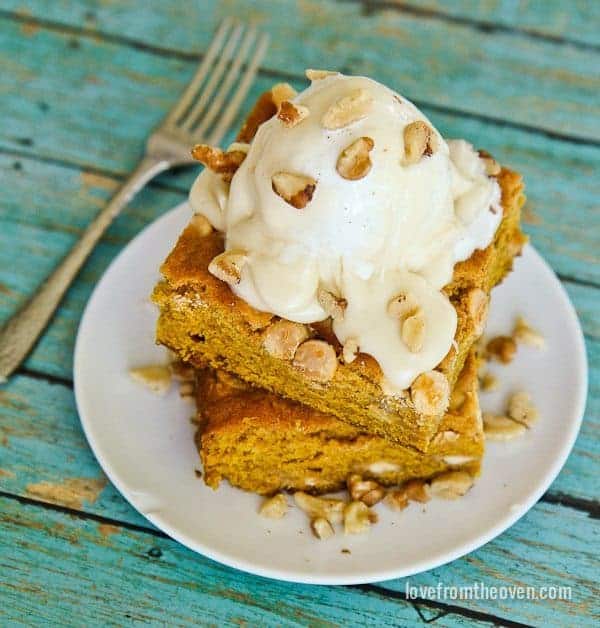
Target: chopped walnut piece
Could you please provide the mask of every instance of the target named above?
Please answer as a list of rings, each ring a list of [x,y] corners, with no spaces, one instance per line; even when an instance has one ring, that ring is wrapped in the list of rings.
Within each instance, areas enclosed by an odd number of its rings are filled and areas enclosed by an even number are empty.
[[[432,481],[430,487],[430,491],[433,496],[445,499],[456,499],[466,494],[473,485],[474,481],[473,477],[465,471],[449,471],[436,476]]]
[[[343,320],[344,312],[347,306],[347,300],[338,297],[329,291],[321,288],[317,293],[317,299],[323,310],[335,321]]]
[[[192,217],[190,224],[195,228],[197,232],[200,237],[206,237],[213,231],[213,227],[205,216],[199,213],[195,213]]]
[[[285,172],[279,172],[272,176],[272,190],[286,202],[297,209],[302,209],[311,201],[316,187],[316,182],[312,177]]]
[[[293,365],[302,372],[310,379],[317,382],[325,383],[330,381],[333,377],[337,369],[338,363],[335,351],[331,345],[324,341],[320,340],[307,340],[299,346],[294,356]]]
[[[420,309],[416,299],[412,293],[400,293],[391,299],[388,304],[387,309],[388,315],[401,321],[404,321],[407,317],[418,313]]]
[[[371,524],[377,522],[377,517],[376,513],[372,512],[367,505],[360,501],[350,501],[344,508],[343,514],[344,526],[344,530],[345,534],[360,534],[368,531]]]
[[[512,336],[516,342],[538,348],[544,348],[545,344],[545,339],[538,331],[532,328],[522,316],[518,316],[512,333]]]
[[[516,421],[511,418],[486,412],[483,415],[484,432],[486,440],[493,441],[503,441],[510,440],[525,433],[527,428],[523,424]]]
[[[174,379],[181,382],[191,382],[195,381],[196,372],[193,366],[190,365],[190,364],[180,360],[176,360],[171,362],[169,366],[170,370]]]
[[[209,272],[214,276],[219,279],[230,284],[238,284],[241,280],[241,272],[243,267],[247,260],[247,256],[245,252],[237,249],[230,249],[216,256],[210,263],[208,267]]]
[[[486,151],[479,151],[480,158],[484,165],[486,175],[491,176],[495,176],[499,175],[501,171],[501,167],[499,163]]]
[[[344,363],[348,364],[353,362],[356,358],[359,351],[359,346],[357,340],[354,338],[349,338],[344,344],[342,350],[342,356]]]
[[[182,381],[179,386],[179,391],[180,397],[185,398],[189,398],[194,397],[195,393],[195,383],[192,381]]]
[[[305,69],[305,75],[311,82],[316,80],[320,80],[328,77],[329,76],[337,75],[340,73],[336,71],[321,70],[315,69]]]
[[[402,510],[406,508],[411,500],[422,503],[427,503],[430,499],[430,489],[425,480],[419,479],[413,479],[407,481],[397,489],[388,493],[384,501],[392,510]]]
[[[499,387],[499,381],[496,376],[489,372],[485,372],[481,374],[479,379],[481,390],[485,392],[489,392],[497,390]]]
[[[344,510],[345,502],[337,499],[322,498],[313,496],[301,491],[294,492],[294,498],[296,505],[309,515],[311,519],[318,518],[323,518],[333,524],[342,522]]]
[[[171,369],[167,366],[157,365],[151,365],[129,369],[129,375],[133,380],[145,386],[153,392],[157,394],[165,394],[170,387],[172,379]]]
[[[372,165],[369,153],[374,147],[374,141],[369,137],[360,137],[349,145],[341,152],[337,161],[336,168],[337,172],[345,179],[350,180],[357,180],[366,176],[371,169]]]
[[[287,83],[278,83],[271,88],[271,94],[272,100],[276,108],[279,108],[283,101],[290,100],[296,96],[297,92],[292,86]]]
[[[283,493],[279,493],[274,496],[265,500],[262,504],[259,511],[260,515],[269,518],[276,519],[280,519],[287,513],[288,507],[287,499]]]
[[[209,169],[223,178],[226,182],[230,181],[237,170],[246,157],[247,150],[242,150],[242,147],[247,145],[236,144],[232,150],[224,151],[221,149],[204,144],[198,144],[192,148],[192,157],[199,161]]]
[[[430,499],[430,487],[423,479],[413,479],[407,481],[402,488],[406,493],[409,501],[414,501],[422,503],[427,503]]]
[[[519,391],[510,396],[508,403],[508,416],[518,422],[529,428],[538,418],[538,413],[537,409],[533,403],[529,394],[524,391]]]
[[[369,112],[373,102],[373,98],[367,90],[361,88],[340,99],[330,106],[323,116],[321,123],[326,129],[333,130],[339,129],[349,125],[354,122],[365,117]]]
[[[508,336],[498,336],[491,339],[486,346],[486,352],[489,357],[505,364],[511,363],[514,358],[517,348],[516,344],[512,337]]]
[[[405,163],[410,165],[418,162],[424,156],[430,156],[437,150],[438,144],[438,139],[434,131],[428,124],[421,120],[417,120],[407,125],[404,129]]]
[[[418,376],[412,385],[410,391],[412,401],[417,412],[426,415],[438,415],[443,413],[447,408],[449,403],[450,391],[449,383],[445,375],[437,371],[428,371]]]
[[[419,312],[406,318],[402,324],[401,333],[403,342],[405,343],[411,353],[418,353],[422,349],[425,336],[425,319],[421,312]]]
[[[317,517],[311,521],[311,529],[313,533],[317,538],[321,540],[325,540],[334,536],[335,532],[330,522],[325,518],[321,517]]]
[[[300,344],[307,339],[309,335],[307,327],[303,324],[281,319],[272,324],[263,332],[262,339],[263,346],[268,353],[275,357],[287,360],[293,359],[296,351]]]
[[[405,509],[409,504],[407,492],[401,489],[391,491],[385,496],[384,502],[389,508],[396,511],[400,511]]]
[[[309,109],[304,106],[295,104],[286,100],[281,103],[277,116],[277,117],[283,124],[287,128],[293,128],[305,119],[309,114]]]
[[[474,333],[478,338],[483,333],[487,320],[489,305],[489,294],[478,288],[473,288],[467,293],[466,300],[468,313],[470,318],[474,325]]]
[[[353,500],[361,501],[368,506],[372,506],[379,502],[385,495],[385,490],[376,482],[372,480],[363,480],[361,476],[357,474],[351,474],[347,480],[347,485],[348,491]]]

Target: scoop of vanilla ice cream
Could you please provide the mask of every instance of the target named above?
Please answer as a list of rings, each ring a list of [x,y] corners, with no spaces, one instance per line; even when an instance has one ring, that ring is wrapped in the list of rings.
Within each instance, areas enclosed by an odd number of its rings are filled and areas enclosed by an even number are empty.
[[[501,219],[499,185],[485,174],[485,165],[467,141],[445,141],[414,105],[386,87],[368,78],[335,74],[315,81],[291,101],[302,118],[294,124],[275,117],[261,125],[250,146],[235,146],[248,154],[228,185],[208,169],[200,174],[189,197],[194,210],[205,215],[214,227],[226,233],[226,248],[245,256],[239,283],[231,284],[232,290],[254,307],[297,322],[313,323],[331,315],[322,296],[330,292],[343,306],[343,315],[334,317],[333,330],[342,344],[350,340],[377,360],[391,389],[406,389],[418,375],[435,367],[451,348],[458,316],[441,288],[452,279],[454,264],[489,244]],[[421,120],[430,134],[426,149],[414,159],[408,126]],[[307,186],[300,201],[281,190],[281,181],[299,189]],[[399,316],[398,297],[410,305]],[[353,149],[359,146],[362,162],[353,160]],[[360,167],[349,171],[344,159]]]

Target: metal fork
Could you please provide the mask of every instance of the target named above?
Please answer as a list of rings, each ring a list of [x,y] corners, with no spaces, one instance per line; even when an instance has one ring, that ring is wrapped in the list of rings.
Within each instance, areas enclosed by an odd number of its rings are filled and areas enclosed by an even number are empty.
[[[133,172],[107,205],[86,229],[79,240],[34,295],[0,330],[0,382],[6,379],[23,361],[44,329],[63,296],[92,250],[115,218],[141,188],[158,174],[173,167],[197,162],[191,158],[190,151],[193,144],[203,142],[216,146],[221,142],[234,119],[251,85],[268,45],[268,37],[252,27],[248,28],[228,17],[221,23],[196,73],[180,99],[147,140],[145,154]]]

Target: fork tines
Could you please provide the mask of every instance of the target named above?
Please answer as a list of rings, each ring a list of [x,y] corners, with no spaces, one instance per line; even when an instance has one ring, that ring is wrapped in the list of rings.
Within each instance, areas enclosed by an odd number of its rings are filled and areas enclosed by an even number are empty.
[[[203,141],[213,145],[218,145],[235,117],[251,85],[268,45],[268,35],[259,33],[254,26],[247,27],[233,18],[226,18],[220,25],[196,73],[178,103],[167,117],[166,124],[174,130],[182,132],[196,142]]]

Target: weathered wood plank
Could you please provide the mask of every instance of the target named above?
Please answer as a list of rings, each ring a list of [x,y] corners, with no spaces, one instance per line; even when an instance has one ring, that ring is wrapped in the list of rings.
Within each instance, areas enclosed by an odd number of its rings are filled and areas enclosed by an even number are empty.
[[[218,21],[225,15],[235,15],[258,22],[274,35],[265,69],[300,75],[305,67],[334,67],[372,76],[404,91],[410,98],[454,108],[477,115],[483,114],[587,139],[600,139],[595,95],[600,84],[595,52],[505,32],[485,33],[466,24],[424,18],[394,10],[364,11],[360,3],[342,3],[307,0],[301,3],[285,0],[267,5],[251,0],[233,0],[183,4],[176,9],[158,0],[148,0],[142,13],[136,0],[113,3],[81,2],[76,5],[38,1],[28,3],[25,14],[85,29],[89,33],[124,36],[123,24],[127,25],[125,37],[163,51],[172,50],[187,54],[200,52],[205,48]],[[17,0],[5,0],[0,4],[6,11],[23,9]]]
[[[1,46],[7,50],[20,49],[18,60],[10,61],[12,82],[5,85],[6,92],[0,105],[4,116],[12,124],[0,126],[0,148],[37,156],[74,162],[92,170],[99,168],[123,175],[132,169],[142,149],[144,138],[172,103],[192,71],[192,64],[180,60],[158,58],[143,51],[127,49],[112,43],[85,40],[80,48],[70,54],[77,58],[70,64],[47,64],[47,60],[68,49],[70,35],[40,30],[35,36],[35,46],[25,46],[17,24],[10,24],[0,34]],[[458,116],[447,115],[425,108],[441,131],[451,137],[462,136],[491,151],[502,161],[522,171],[526,179],[531,211],[526,218],[535,243],[560,274],[600,283],[600,214],[593,205],[600,192],[600,181],[592,175],[600,169],[600,152],[597,148],[558,141],[542,136]],[[257,93],[271,85],[272,78],[261,78],[247,101],[247,107]],[[185,190],[190,180],[190,175],[175,179],[163,177],[161,181],[170,181]],[[10,168],[5,176],[17,178]],[[564,221],[564,212],[568,208],[570,219]],[[20,207],[12,212],[18,216],[24,210]]]
[[[18,158],[0,155],[0,183],[5,195],[0,211],[0,321],[5,320],[35,289],[72,245],[77,236],[119,183],[112,177],[95,175],[62,165],[42,163],[25,157]],[[52,324],[26,364],[31,369],[69,379],[71,374],[73,344],[78,323],[88,297],[101,274],[116,254],[140,229],[167,209],[185,199],[186,181],[178,184],[182,192],[154,187],[145,189],[111,228],[69,292]],[[585,333],[591,338],[600,338],[600,321],[598,315],[599,290],[568,282],[566,286],[580,315]],[[531,204],[526,217],[526,227],[532,234],[533,241],[547,255],[544,244],[553,238],[551,229],[564,223],[558,220],[562,205],[560,200],[551,210]],[[594,229],[586,229],[585,217],[581,214],[577,237],[583,242],[587,236],[591,248],[595,237]],[[582,267],[577,257],[570,265],[558,264],[558,268],[564,271]],[[554,236],[560,244],[569,236],[566,230],[563,237]],[[565,230],[577,229],[576,222],[564,226]],[[595,266],[590,258],[588,268]],[[576,206],[572,214],[578,217]]]
[[[110,618],[117,625],[127,620],[164,621],[167,612],[170,625],[187,625],[195,622],[228,625],[235,616],[257,625],[325,625],[413,625],[421,622],[414,607],[403,600],[380,597],[373,588],[321,587],[281,583],[247,575],[202,558],[169,539],[158,538],[142,531],[71,516],[0,497],[1,552],[0,586],[6,589],[4,612],[15,613],[14,618],[29,612],[40,621],[55,621],[67,612],[76,624],[87,616],[102,624]],[[572,600],[568,601],[451,601],[454,607],[466,606],[479,612],[535,625],[590,625],[596,608],[594,543],[598,527],[584,514],[558,506],[540,504],[501,538],[474,553],[447,566],[407,579],[410,584],[459,586],[480,583],[490,586],[572,586]],[[444,611],[422,608],[425,616],[443,626],[472,625],[459,611],[443,615]],[[405,592],[406,578],[382,583],[384,589]],[[509,574],[506,570],[507,557],[517,565]]]
[[[512,618],[531,625],[582,626],[595,626],[600,611],[597,598],[597,548],[600,541],[598,524],[583,513],[569,509],[555,510],[551,505],[540,503],[509,531],[485,547],[464,559],[410,578],[410,585],[437,586],[438,582],[452,586],[470,585],[476,583],[483,583],[488,586],[493,582],[498,582],[500,586],[546,587],[571,586],[571,601],[532,600],[497,600],[491,605],[497,615]],[[403,591],[407,583],[403,579],[381,584],[386,588]],[[490,609],[490,602],[471,600],[468,607],[474,610]],[[468,573],[462,563],[468,563]]]
[[[0,588],[3,592],[0,620],[5,625],[22,622],[26,617],[28,625],[64,625],[66,617],[70,625],[120,626],[132,623],[177,626],[211,625],[218,626],[355,626],[372,625],[405,626],[420,623],[418,612],[411,603],[347,587],[324,587],[290,584],[247,575],[194,554],[170,539],[157,538],[145,533],[83,519],[0,498],[0,525],[3,531],[0,541]],[[473,622],[458,614],[433,611],[430,616],[442,615],[436,624],[442,626],[490,625],[482,621]]]
[[[481,0],[477,2],[470,0],[400,0],[397,4],[399,8],[413,9],[421,13],[432,12],[434,17],[445,18],[454,18],[480,22],[493,29],[495,26],[520,29],[552,38],[563,38],[569,41],[594,46],[600,46],[600,39],[597,26],[600,21],[600,4],[584,0],[573,0],[566,2],[559,0],[548,0],[541,2],[534,0],[522,0],[518,2],[511,0]],[[368,0],[367,5],[376,9],[378,4],[389,5],[389,0]]]

